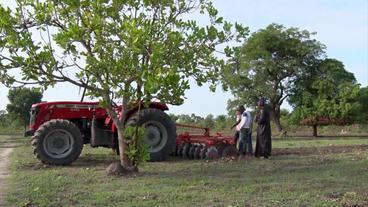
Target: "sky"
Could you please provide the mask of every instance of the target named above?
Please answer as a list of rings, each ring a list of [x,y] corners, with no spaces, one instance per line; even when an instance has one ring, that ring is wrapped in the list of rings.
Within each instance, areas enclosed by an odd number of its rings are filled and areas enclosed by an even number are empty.
[[[219,15],[232,22],[238,22],[248,26],[252,33],[273,23],[282,24],[287,27],[296,27],[318,33],[313,37],[327,46],[326,54],[330,58],[335,58],[343,62],[346,69],[354,74],[358,82],[364,87],[368,85],[368,0],[256,0],[213,0],[214,5],[219,11]],[[231,93],[222,91],[219,85],[215,93],[210,92],[207,85],[199,87],[191,82],[191,89],[186,92],[184,104],[179,106],[170,106],[169,113],[180,114],[194,114],[204,116],[211,114],[216,115],[227,114],[226,108],[228,99],[232,98]],[[64,83],[58,85],[54,88],[45,91],[43,99],[45,101],[70,100],[79,101],[81,96],[79,89],[69,84]],[[8,101],[6,97],[8,92],[7,88],[0,84],[0,110],[4,110]],[[7,0],[0,0],[1,4],[9,5]],[[289,104],[285,104],[281,107],[290,109]]]

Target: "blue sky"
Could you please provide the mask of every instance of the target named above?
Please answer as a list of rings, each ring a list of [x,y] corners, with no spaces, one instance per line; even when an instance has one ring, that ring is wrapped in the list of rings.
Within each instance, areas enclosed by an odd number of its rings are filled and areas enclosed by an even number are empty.
[[[368,0],[256,0],[213,0],[214,4],[219,11],[219,14],[229,21],[242,23],[250,28],[252,33],[272,23],[279,23],[289,27],[297,27],[311,31],[317,32],[315,38],[324,43],[327,47],[327,53],[328,57],[337,59],[343,62],[348,71],[353,72],[358,82],[363,86],[368,86]],[[170,113],[180,113],[189,114],[194,113],[198,115],[204,116],[211,113],[215,115],[226,114],[226,106],[227,101],[232,95],[228,92],[223,92],[219,86],[215,93],[211,93],[207,86],[199,87],[192,84],[191,89],[186,94],[186,99],[183,105],[170,107]],[[44,101],[67,100],[79,100],[80,96],[78,92],[78,88],[73,87],[67,84],[60,84],[54,88],[47,90],[44,94]],[[4,86],[0,85],[0,110],[5,109],[7,102],[7,90]],[[289,107],[286,103],[283,107],[287,108]]]

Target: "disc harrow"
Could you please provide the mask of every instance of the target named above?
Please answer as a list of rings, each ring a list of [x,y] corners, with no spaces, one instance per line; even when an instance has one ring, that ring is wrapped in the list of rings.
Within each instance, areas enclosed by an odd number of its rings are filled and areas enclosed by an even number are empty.
[[[175,150],[173,154],[175,156],[182,157],[188,159],[216,159],[222,157],[233,156],[237,155],[237,151],[234,140],[233,136],[225,136],[220,133],[216,133],[215,135],[210,135],[210,129],[202,127],[180,124],[176,124],[177,128],[185,129],[184,132],[178,133],[176,142],[176,146]],[[203,131],[202,133],[190,133],[190,131],[194,129],[199,129]]]

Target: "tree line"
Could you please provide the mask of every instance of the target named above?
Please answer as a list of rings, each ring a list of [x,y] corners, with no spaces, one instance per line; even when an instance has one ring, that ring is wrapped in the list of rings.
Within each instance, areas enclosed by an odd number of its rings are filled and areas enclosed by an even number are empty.
[[[9,90],[7,97],[10,103],[6,105],[6,110],[0,110],[0,128],[12,128],[16,129],[23,126],[24,131],[29,123],[30,119],[30,109],[33,104],[41,102],[43,95],[43,91],[39,88],[16,87],[18,88],[13,88]]]
[[[353,74],[347,71],[343,63],[336,59],[326,57],[326,46],[312,37],[314,33],[294,27],[287,28],[279,24],[272,24],[254,33],[239,47],[232,54],[227,65],[222,71],[222,78],[223,88],[232,92],[234,99],[230,100],[228,106],[229,110],[240,104],[244,104],[255,109],[258,98],[264,97],[268,100],[271,116],[276,126],[278,131],[282,131],[283,127],[280,121],[281,105],[286,101],[293,107],[293,111],[290,115],[294,124],[313,126],[313,135],[317,137],[317,125],[341,125],[355,123],[367,123],[367,102],[368,94],[367,87],[363,88],[358,84]]]

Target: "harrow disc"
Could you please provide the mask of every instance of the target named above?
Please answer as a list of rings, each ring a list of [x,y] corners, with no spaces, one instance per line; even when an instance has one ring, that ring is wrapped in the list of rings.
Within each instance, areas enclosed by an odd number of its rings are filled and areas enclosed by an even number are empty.
[[[198,146],[192,145],[189,150],[188,155],[189,158],[193,159],[194,158],[194,154],[195,150],[197,147]]]
[[[238,151],[235,146],[231,145],[226,146],[223,150],[221,156],[222,154],[222,157],[236,156],[238,155]]]
[[[206,147],[202,147],[199,154],[199,158],[202,159],[206,159],[206,155],[207,149]]]
[[[183,146],[181,154],[183,158],[188,158],[189,148],[190,150],[191,145],[188,143],[187,143]]]
[[[200,159],[200,153],[203,148],[203,146],[197,146],[194,152],[194,159]]]
[[[183,146],[181,145],[177,147],[176,150],[176,156],[182,156],[182,150]]]
[[[227,147],[227,144],[223,143],[219,143],[221,144],[216,145],[216,149],[217,149],[219,155],[222,155],[223,150]]]
[[[217,151],[216,147],[212,147],[208,148],[208,149],[206,153],[206,159],[215,159],[219,157],[218,151]]]

